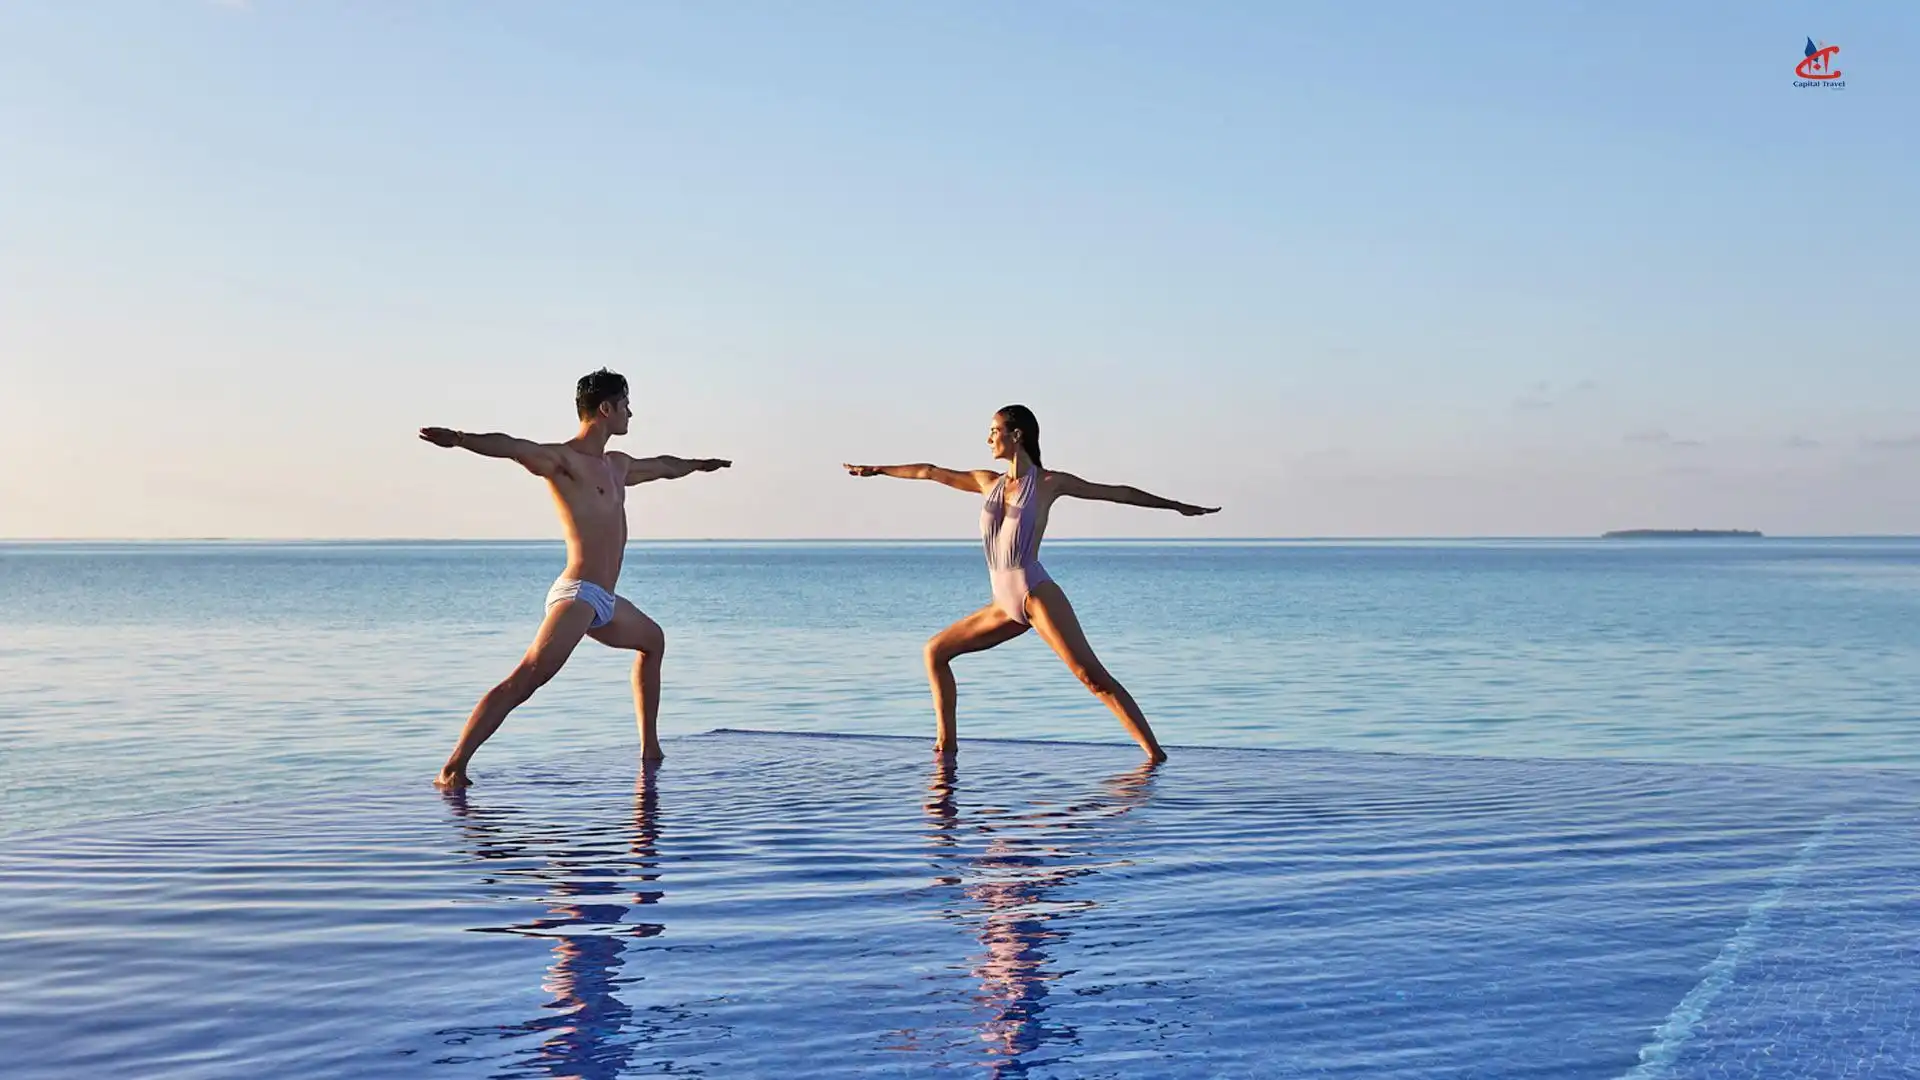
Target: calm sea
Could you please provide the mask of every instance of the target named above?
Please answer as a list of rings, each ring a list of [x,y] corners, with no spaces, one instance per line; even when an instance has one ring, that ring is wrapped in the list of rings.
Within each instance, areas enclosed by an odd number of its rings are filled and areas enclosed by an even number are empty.
[[[1167,745],[1310,748],[1504,757],[1899,766],[1920,765],[1920,539],[1695,542],[1449,542],[1049,543],[1045,556],[1109,668],[1133,690]],[[38,831],[161,808],[354,790],[431,777],[475,697],[514,663],[540,616],[543,593],[563,561],[557,543],[0,543],[0,831]],[[933,729],[919,653],[925,637],[988,599],[982,560],[974,544],[711,544],[634,544],[620,589],[668,629],[664,731],[671,737],[722,728],[926,735]],[[1122,742],[1120,729],[1032,635],[960,663],[962,740],[970,735]],[[628,754],[635,745],[625,659],[591,643],[476,759],[475,778],[567,750]]]

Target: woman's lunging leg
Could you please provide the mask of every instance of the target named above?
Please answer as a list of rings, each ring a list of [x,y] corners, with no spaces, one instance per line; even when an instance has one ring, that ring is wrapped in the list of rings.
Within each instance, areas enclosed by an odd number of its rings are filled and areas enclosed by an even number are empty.
[[[952,753],[957,750],[957,685],[950,664],[956,656],[992,648],[1025,632],[1027,626],[1012,619],[997,607],[990,605],[956,622],[929,640],[923,652],[935,706],[937,726],[935,752]]]

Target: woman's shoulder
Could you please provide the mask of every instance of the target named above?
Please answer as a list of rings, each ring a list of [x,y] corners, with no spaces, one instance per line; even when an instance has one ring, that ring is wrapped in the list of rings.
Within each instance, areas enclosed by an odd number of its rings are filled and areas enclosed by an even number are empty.
[[[1038,470],[1039,494],[1048,499],[1053,499],[1067,492],[1073,484],[1080,481],[1073,474],[1060,470],[1042,468]]]

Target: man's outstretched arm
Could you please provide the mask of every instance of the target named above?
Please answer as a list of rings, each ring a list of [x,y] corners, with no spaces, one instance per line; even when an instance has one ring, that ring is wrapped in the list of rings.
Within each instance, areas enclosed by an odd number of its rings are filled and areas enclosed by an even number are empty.
[[[437,427],[420,428],[420,438],[441,447],[466,449],[482,456],[513,460],[536,476],[551,477],[558,470],[560,457],[556,447],[498,433],[475,434]]]
[[[654,480],[682,478],[696,472],[708,472],[730,467],[733,462],[723,459],[689,459],[666,455],[645,458],[628,458],[625,484],[630,486]]]

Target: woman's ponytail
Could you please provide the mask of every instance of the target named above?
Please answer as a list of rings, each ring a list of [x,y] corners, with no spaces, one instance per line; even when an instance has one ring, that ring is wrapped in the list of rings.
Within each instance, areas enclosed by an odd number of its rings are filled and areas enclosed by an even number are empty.
[[[1039,425],[1034,413],[1024,405],[1014,404],[1001,408],[997,414],[1010,429],[1020,434],[1020,444],[1036,466],[1043,467]]]

